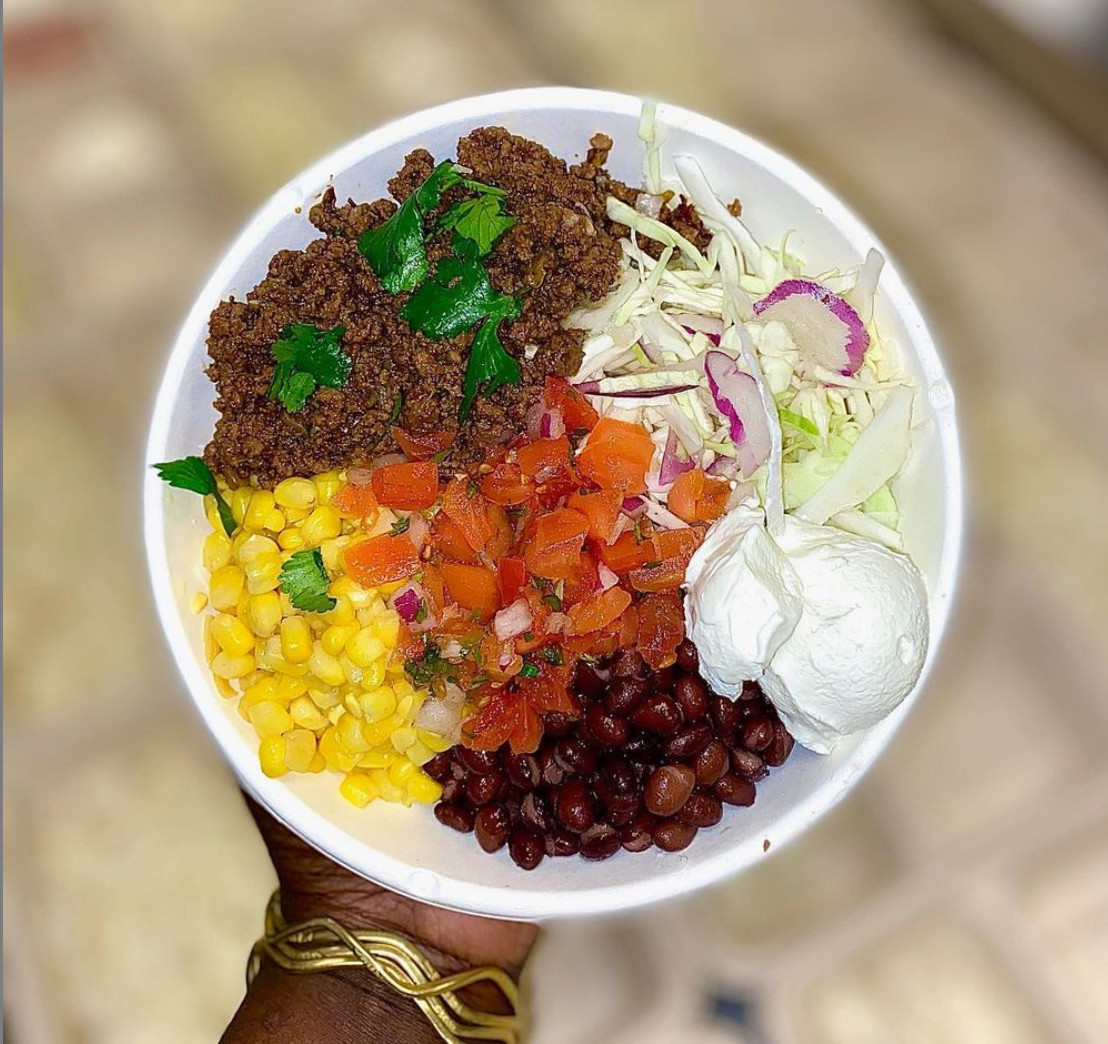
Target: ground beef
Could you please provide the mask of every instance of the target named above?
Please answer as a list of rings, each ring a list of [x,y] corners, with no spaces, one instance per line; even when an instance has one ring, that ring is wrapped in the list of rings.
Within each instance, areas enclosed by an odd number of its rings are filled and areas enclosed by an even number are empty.
[[[359,234],[384,222],[397,208],[392,200],[338,205],[332,188],[309,213],[312,224],[326,235],[299,251],[283,250],[272,258],[266,278],[243,301],[225,300],[212,313],[208,345],[220,416],[205,456],[209,466],[236,483],[252,479],[267,487],[283,478],[361,464],[396,447],[388,431],[390,414],[402,402],[400,425],[413,432],[455,431],[471,334],[437,342],[411,330],[398,313],[407,296],[387,293],[356,246]],[[603,168],[612,142],[605,135],[594,136],[585,162],[569,167],[541,146],[496,127],[480,128],[458,142],[457,158],[479,179],[506,190],[506,209],[518,219],[486,261],[491,281],[501,292],[524,295],[521,317],[501,326],[501,340],[520,365],[523,383],[478,398],[444,468],[464,468],[522,430],[526,410],[548,374],[572,375],[580,362],[582,334],[562,325],[572,310],[607,294],[620,275],[620,240],[626,229],[607,220],[604,201],[609,193],[633,205],[638,191],[612,179]],[[301,412],[292,415],[267,397],[274,369],[270,348],[287,324],[310,323],[325,329],[344,324],[343,347],[354,363],[348,383],[341,389],[319,388]],[[395,199],[404,200],[429,175],[436,161],[426,150],[417,149],[388,185]],[[672,210],[672,225],[698,245],[706,245],[707,234],[691,206]],[[432,265],[451,249],[443,235],[428,245]],[[444,208],[465,194],[455,188],[444,196]]]

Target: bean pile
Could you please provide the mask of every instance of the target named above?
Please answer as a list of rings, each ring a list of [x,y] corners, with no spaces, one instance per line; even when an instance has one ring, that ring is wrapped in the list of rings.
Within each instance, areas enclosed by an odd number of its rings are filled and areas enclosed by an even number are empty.
[[[749,682],[736,702],[710,692],[699,675],[696,647],[687,640],[680,646],[676,665],[653,672],[636,651],[625,650],[598,664],[579,663],[573,684],[583,711],[578,719],[561,714],[545,715],[543,743],[535,754],[512,754],[507,746],[488,752],[456,746],[427,762],[424,771],[444,787],[434,811],[440,822],[463,833],[474,832],[482,850],[492,853],[507,845],[513,861],[526,871],[536,868],[546,856],[581,856],[595,861],[609,858],[622,848],[637,853],[654,846],[669,852],[685,849],[701,830],[720,823],[724,805],[749,806],[755,801],[755,783],[788,758],[794,742],[758,686]]]

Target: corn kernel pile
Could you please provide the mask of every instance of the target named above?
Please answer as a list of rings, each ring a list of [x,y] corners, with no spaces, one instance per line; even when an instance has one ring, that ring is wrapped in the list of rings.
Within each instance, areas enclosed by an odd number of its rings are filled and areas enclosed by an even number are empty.
[[[288,772],[342,772],[341,794],[360,808],[377,798],[405,804],[436,802],[442,790],[420,768],[450,742],[414,723],[428,692],[414,688],[393,652],[399,641],[400,619],[385,601],[401,584],[366,589],[343,573],[341,550],[357,539],[387,531],[396,517],[384,509],[372,528],[342,517],[330,501],[345,479],[336,471],[314,477],[285,479],[272,491],[244,487],[224,491],[239,527],[231,539],[224,533],[212,497],[207,497],[207,513],[213,529],[204,543],[204,563],[210,574],[205,635],[207,656],[219,690],[225,697],[238,699],[238,711],[257,731],[261,769],[272,778]],[[338,602],[329,613],[307,613],[294,608],[278,584],[283,562],[297,550],[319,548],[331,582],[328,593]],[[206,608],[201,595],[194,604],[199,612]]]

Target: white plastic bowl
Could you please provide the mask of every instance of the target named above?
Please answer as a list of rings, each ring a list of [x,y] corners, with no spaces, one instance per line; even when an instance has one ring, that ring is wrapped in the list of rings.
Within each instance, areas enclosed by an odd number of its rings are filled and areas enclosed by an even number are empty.
[[[786,765],[759,785],[757,802],[751,809],[728,809],[722,822],[681,853],[620,854],[602,863],[550,858],[531,874],[517,869],[505,850],[490,858],[472,839],[438,825],[429,810],[376,803],[361,812],[343,800],[332,774],[267,779],[259,769],[256,738],[229,701],[218,695],[203,659],[201,618],[188,611],[189,597],[206,587],[200,548],[208,527],[196,495],[167,489],[148,468],[145,478],[145,539],[158,612],[192,699],[246,790],[305,840],[357,873],[421,901],[484,915],[537,920],[622,910],[693,890],[740,871],[795,836],[839,801],[875,760],[916,700],[938,651],[955,587],[962,533],[962,482],[953,397],[932,338],[894,263],[882,275],[877,317],[885,334],[897,343],[920,387],[916,412],[927,415],[914,447],[912,466],[899,487],[906,544],[929,583],[931,620],[930,653],[917,689],[893,716],[822,758],[798,747]],[[231,247],[200,294],[177,339],[157,398],[147,451],[147,464],[199,452],[211,436],[214,420],[213,389],[204,373],[208,316],[219,301],[234,293],[240,299],[265,276],[270,257],[281,248],[302,248],[316,235],[305,212],[330,183],[341,199],[378,199],[410,150],[423,145],[439,158],[454,156],[458,138],[481,125],[500,125],[544,144],[560,157],[581,157],[593,132],[604,131],[616,141],[609,164],[614,175],[639,184],[644,147],[635,135],[641,102],[622,93],[539,87],[461,100],[408,116],[369,133],[312,166],[271,198]],[[858,263],[877,241],[872,232],[821,184],[783,156],[736,130],[681,108],[659,104],[657,117],[666,155],[695,154],[723,199],[742,198],[745,219],[762,242],[777,243],[787,229],[795,230],[789,246],[813,271]]]

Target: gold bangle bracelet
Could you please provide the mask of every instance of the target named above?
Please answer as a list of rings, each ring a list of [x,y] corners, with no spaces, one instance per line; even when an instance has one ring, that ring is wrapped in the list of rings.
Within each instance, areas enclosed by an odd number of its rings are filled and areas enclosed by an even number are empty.
[[[265,933],[254,946],[247,966],[246,981],[249,988],[266,957],[285,970],[298,974],[361,966],[402,995],[413,1000],[445,1042],[457,1044],[476,1040],[518,1044],[524,1039],[518,986],[503,969],[492,966],[478,967],[441,977],[425,955],[405,936],[388,930],[351,931],[329,918],[317,918],[289,927],[281,912],[279,892],[274,892],[266,910]],[[473,1010],[458,998],[455,991],[482,981],[492,982],[502,993],[513,1012],[509,1015],[492,1014]]]

